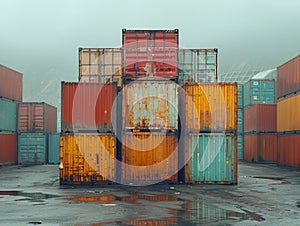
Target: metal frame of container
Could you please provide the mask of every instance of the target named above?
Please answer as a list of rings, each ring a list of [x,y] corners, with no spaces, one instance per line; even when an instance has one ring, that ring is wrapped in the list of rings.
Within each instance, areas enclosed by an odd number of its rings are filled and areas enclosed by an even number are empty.
[[[18,112],[17,110],[18,106],[18,102],[8,99],[0,97],[0,132],[9,133],[15,133],[17,130],[17,124]]]
[[[17,134],[15,133],[0,133],[0,167],[1,165],[16,164],[17,162]]]

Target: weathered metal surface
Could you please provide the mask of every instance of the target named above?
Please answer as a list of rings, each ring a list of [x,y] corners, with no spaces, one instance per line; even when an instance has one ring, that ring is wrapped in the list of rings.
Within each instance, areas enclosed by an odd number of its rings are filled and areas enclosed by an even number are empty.
[[[238,159],[243,159],[244,153],[244,134],[242,133],[238,133],[237,136],[237,147]]]
[[[60,134],[56,133],[52,134],[48,134],[48,163],[53,164],[58,164],[60,161],[59,153],[60,151]]]
[[[13,133],[9,134],[4,134],[0,133],[0,165],[11,164],[15,164],[17,161],[17,134]]]
[[[0,132],[8,132],[8,133],[17,131],[17,111],[18,103],[14,101],[4,98],[0,98]]]
[[[278,161],[280,165],[287,166],[296,167],[300,169],[300,153],[299,149],[300,145],[300,134],[288,134],[280,135],[279,133],[278,138]]]

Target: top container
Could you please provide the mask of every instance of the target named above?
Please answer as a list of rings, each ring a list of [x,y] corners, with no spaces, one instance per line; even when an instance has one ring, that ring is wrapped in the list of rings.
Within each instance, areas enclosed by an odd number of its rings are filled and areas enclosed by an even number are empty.
[[[108,83],[117,82],[118,86],[122,86],[122,48],[79,48],[79,82],[93,82]]]
[[[298,56],[290,60],[277,68],[277,82],[276,93],[277,99],[293,93],[297,91],[300,91],[300,55],[298,55]]]
[[[274,103],[275,101],[275,80],[273,79],[269,80],[261,80],[259,79],[255,80],[251,79],[246,83],[244,85],[244,107],[246,107],[252,104],[265,103]]]
[[[197,83],[204,82],[217,82],[217,59],[218,49],[179,49],[178,56],[178,69],[179,79],[178,77],[179,84],[183,85],[187,82]]]
[[[237,87],[238,91],[238,95],[237,100],[238,108],[243,108],[244,106],[244,99],[243,101],[244,95],[244,88],[242,84],[238,84]]]
[[[0,66],[0,97],[2,97],[20,102],[22,101],[22,74],[6,67],[1,65]]]
[[[53,106],[49,105],[45,103],[34,103],[30,102],[32,103],[20,103],[18,107],[18,132],[25,133],[23,132],[36,133],[34,132],[43,133],[56,133],[57,131],[57,109]]]
[[[123,29],[122,32],[123,58],[123,75],[125,76],[125,80],[134,80],[139,77],[152,77],[154,76],[165,77],[169,79],[177,79],[177,61],[178,39],[178,29],[170,30],[133,30]]]

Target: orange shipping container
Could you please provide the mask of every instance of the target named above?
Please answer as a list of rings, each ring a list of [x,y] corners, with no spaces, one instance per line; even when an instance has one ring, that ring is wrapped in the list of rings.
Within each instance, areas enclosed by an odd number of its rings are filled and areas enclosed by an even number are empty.
[[[279,133],[278,138],[278,148],[279,160],[279,164],[285,166],[298,167],[300,170],[300,149],[299,151],[300,143],[300,134],[290,134],[280,135]]]
[[[266,162],[277,162],[277,158],[278,154],[277,149],[277,134],[275,133],[257,133],[253,134],[245,134],[244,137],[244,160],[251,162],[255,162],[259,163]]]
[[[78,135],[62,135],[60,139],[60,184],[89,184],[113,181],[115,180],[115,163],[116,154],[115,145],[116,139],[114,135],[108,134],[82,134]]]
[[[291,131],[300,130],[300,94],[295,95],[287,97],[287,98],[282,99],[277,102],[277,130],[278,132]]]

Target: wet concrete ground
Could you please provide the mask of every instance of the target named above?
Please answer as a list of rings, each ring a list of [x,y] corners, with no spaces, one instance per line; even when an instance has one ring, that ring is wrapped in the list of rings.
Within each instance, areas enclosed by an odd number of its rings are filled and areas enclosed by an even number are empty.
[[[0,225],[296,225],[300,225],[300,172],[291,169],[281,168],[269,164],[259,165],[239,162],[239,182],[238,186],[218,185],[156,185],[144,187],[132,187],[117,185],[112,185],[93,187],[82,187],[60,186],[58,176],[59,170],[57,165],[48,165],[24,167],[20,166],[9,166],[0,168]]]

